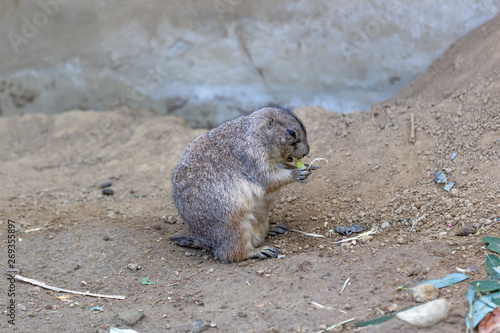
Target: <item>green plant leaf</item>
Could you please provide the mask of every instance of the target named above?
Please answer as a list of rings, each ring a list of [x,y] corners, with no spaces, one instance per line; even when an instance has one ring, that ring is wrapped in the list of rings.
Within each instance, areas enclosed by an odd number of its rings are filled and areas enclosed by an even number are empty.
[[[500,290],[500,283],[495,281],[484,280],[482,281],[474,281],[470,282],[470,285],[477,289],[480,292],[491,292],[495,291]]]
[[[475,292],[474,288],[470,287],[469,287],[466,293],[466,297],[469,304],[472,305],[475,297]]]
[[[485,263],[485,267],[487,272],[494,281],[499,281],[500,279],[500,259],[497,255],[490,254],[486,256]]]
[[[361,322],[355,324],[356,327],[363,327],[380,324],[390,320],[394,318],[395,317],[397,313],[394,313],[396,314],[381,317],[369,321],[365,321]],[[413,308],[413,306],[410,306],[398,312],[402,312],[407,310]]]
[[[431,284],[438,289],[445,287],[447,287],[453,285],[466,279],[468,279],[468,276],[462,273],[453,273],[449,275],[448,275],[441,279],[437,279],[429,280],[423,282],[419,285],[427,284]]]
[[[151,279],[150,277],[146,277],[142,279],[142,284],[145,285],[151,285],[155,284]]]
[[[490,237],[491,236],[486,236],[482,238],[482,242],[487,243],[489,243],[488,249],[499,254],[500,254],[500,238]]]
[[[394,318],[397,315],[395,314],[392,315],[384,316],[373,320],[360,322],[355,324],[356,327],[363,327],[380,324],[390,320]]]
[[[500,291],[495,293],[486,295],[480,298],[474,302],[472,309],[472,327],[476,327],[487,314],[491,312],[500,305]],[[467,316],[466,321],[467,326],[470,327],[470,322]]]

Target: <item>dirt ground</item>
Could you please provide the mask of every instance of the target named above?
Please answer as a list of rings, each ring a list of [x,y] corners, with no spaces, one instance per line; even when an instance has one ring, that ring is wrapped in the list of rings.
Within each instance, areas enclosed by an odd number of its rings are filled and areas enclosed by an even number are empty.
[[[469,280],[484,279],[485,246],[480,238],[500,235],[500,99],[500,23],[497,18],[460,40],[423,75],[398,96],[373,108],[373,112],[344,114],[330,112],[317,107],[302,107],[296,110],[307,127],[311,151],[305,162],[317,156],[330,160],[314,173],[309,184],[293,184],[285,189],[271,214],[271,220],[305,232],[327,235],[319,239],[292,232],[266,240],[267,245],[279,247],[285,258],[225,264],[216,261],[206,252],[175,247],[167,238],[187,231],[173,204],[170,179],[183,147],[206,130],[190,128],[182,119],[123,109],[105,112],[73,111],[53,116],[37,115],[0,118],[0,207],[2,267],[7,268],[7,219],[15,221],[17,232],[16,265],[23,275],[59,288],[125,296],[124,301],[75,295],[65,300],[56,298],[63,295],[18,281],[16,285],[16,326],[9,325],[5,313],[0,323],[0,332],[109,332],[109,326],[127,328],[115,317],[127,311],[141,311],[145,316],[132,327],[139,332],[189,332],[195,319],[214,325],[205,332],[317,332],[336,323],[355,317],[354,321],[333,331],[358,331],[352,323],[376,318],[416,304],[410,292],[394,289],[409,282],[411,287],[426,279],[441,278],[460,269],[470,269]],[[467,281],[441,290],[441,294],[453,307],[448,319],[428,329],[418,330],[396,319],[361,330],[365,332],[455,332],[464,331]],[[329,229],[357,224],[378,229],[371,240],[341,245],[330,243],[343,239]],[[450,193],[432,180],[435,170],[444,170],[456,184]],[[0,281],[1,313],[7,312],[9,282],[5,278]],[[113,195],[103,195],[99,184],[112,181]],[[457,236],[466,226],[477,232],[466,236]],[[418,214],[424,217],[411,232],[411,222]],[[310,302],[322,303],[327,309],[319,309]],[[142,285],[145,276],[155,284]],[[90,311],[91,306],[99,306],[103,311]],[[391,227],[380,229],[386,220]],[[412,137],[412,113],[415,125]],[[348,278],[345,290],[339,293]]]

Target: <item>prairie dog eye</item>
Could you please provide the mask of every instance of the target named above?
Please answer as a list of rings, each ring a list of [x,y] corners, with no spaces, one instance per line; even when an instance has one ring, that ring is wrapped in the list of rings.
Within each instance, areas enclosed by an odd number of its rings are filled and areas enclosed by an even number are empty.
[[[288,133],[294,138],[296,138],[296,135],[294,131],[290,130],[288,130]]]

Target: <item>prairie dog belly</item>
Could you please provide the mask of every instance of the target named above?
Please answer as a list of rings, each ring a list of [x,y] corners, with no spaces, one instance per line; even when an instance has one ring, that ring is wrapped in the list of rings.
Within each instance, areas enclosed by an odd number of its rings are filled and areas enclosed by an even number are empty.
[[[255,201],[253,206],[249,209],[247,214],[245,214],[244,219],[241,226],[243,233],[245,239],[250,240],[251,246],[253,248],[260,247],[263,243],[269,229],[269,213],[272,206],[279,194],[279,190],[277,190],[263,195],[259,201]]]

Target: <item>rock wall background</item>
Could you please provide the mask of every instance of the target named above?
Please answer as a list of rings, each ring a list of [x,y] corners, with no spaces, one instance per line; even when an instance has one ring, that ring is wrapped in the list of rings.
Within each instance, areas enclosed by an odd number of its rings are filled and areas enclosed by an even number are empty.
[[[30,113],[57,113],[74,109],[108,110],[124,105],[134,109],[147,109],[162,114],[180,115],[196,126],[211,126],[270,102],[291,106],[320,105],[330,110],[366,110],[373,103],[389,98],[406,86],[421,73],[458,38],[499,13],[500,0],[442,1],[438,5],[429,0],[406,2],[383,0],[287,1],[197,0],[175,1],[170,0],[141,2],[124,0],[90,1],[58,0],[22,1],[6,0],[0,2],[0,115],[12,115]]]

